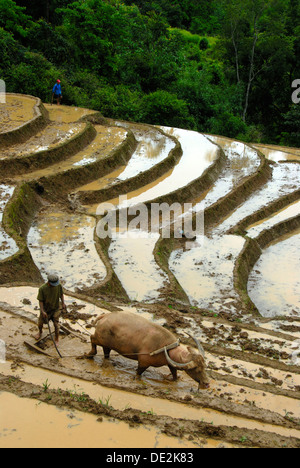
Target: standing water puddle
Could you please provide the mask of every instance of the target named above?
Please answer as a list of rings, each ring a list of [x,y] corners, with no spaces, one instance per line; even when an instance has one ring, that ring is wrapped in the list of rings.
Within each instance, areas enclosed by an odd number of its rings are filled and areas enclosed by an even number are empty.
[[[154,234],[138,231],[127,231],[124,235],[118,234],[112,241],[109,250],[109,256],[114,270],[131,300],[136,301],[154,302],[155,300],[159,300],[161,290],[165,284],[169,284],[167,275],[162,272],[155,261],[153,253],[156,243],[160,237],[159,234]]]
[[[99,190],[134,177],[150,169],[168,157],[169,153],[173,149],[175,145],[174,141],[161,133],[154,127],[148,127],[131,124],[115,122],[116,125],[132,131],[138,143],[138,145],[132,156],[126,166],[122,166],[115,171],[104,177],[84,186],[80,187],[77,191],[92,191]]]
[[[124,208],[127,206],[132,206],[151,201],[175,191],[187,185],[201,176],[206,169],[216,160],[218,153],[218,147],[212,143],[203,135],[197,132],[171,128],[161,127],[164,132],[178,139],[182,147],[183,154],[179,162],[169,174],[156,182],[149,187],[146,186],[143,191],[139,191],[138,195],[134,192],[128,194],[128,200],[120,204],[118,208]]]
[[[21,398],[6,392],[0,392],[1,421],[0,426],[0,448],[7,448],[63,448],[118,448],[122,447],[131,448],[164,448],[168,447],[179,448],[196,447],[192,443],[163,435],[159,430],[151,427],[143,426],[132,428],[127,424],[121,421],[116,422],[111,419],[64,408],[60,408],[27,398]]]
[[[254,238],[258,236],[263,230],[269,229],[275,225],[285,220],[295,217],[300,214],[300,200],[294,203],[283,209],[269,217],[258,222],[252,225],[247,228],[247,236]]]
[[[236,236],[228,236],[220,237],[216,236],[212,238],[203,237],[198,239],[190,250],[177,250],[172,252],[169,262],[169,267],[188,296],[192,305],[204,308],[212,308],[217,311],[222,310],[224,297],[229,296],[233,301],[238,298],[234,290],[233,279],[233,272],[235,261],[245,242],[243,238]]]
[[[13,145],[8,148],[4,148],[1,152],[1,160],[7,158],[11,158],[30,155],[39,152],[48,150],[54,147],[65,143],[85,128],[85,123],[72,124],[59,124],[55,123],[49,125],[44,129],[29,139],[24,143]]]
[[[275,163],[273,170],[272,179],[265,184],[263,188],[255,192],[232,214],[225,219],[213,232],[220,235],[226,232],[248,216],[263,208],[270,203],[278,199],[295,191],[299,187],[300,164],[296,163]]]
[[[17,96],[6,94],[5,98],[7,103],[0,103],[0,128],[1,132],[7,132],[19,127],[34,118],[35,114],[35,110],[34,107],[37,102],[37,99],[19,95]]]
[[[91,287],[103,280],[107,276],[106,268],[99,256],[95,244],[94,238],[95,220],[87,216],[79,214],[69,214],[49,210],[41,212],[29,231],[27,242],[30,251],[34,261],[41,272],[42,276],[46,280],[48,274],[55,271],[60,277],[64,286],[71,291],[76,291],[77,288],[87,287]]]
[[[300,233],[299,231],[283,239],[281,239],[264,250],[262,255],[254,267],[250,275],[248,285],[248,292],[251,299],[255,304],[263,317],[271,317],[287,315],[300,316],[300,281],[299,277],[300,265]]]
[[[126,139],[127,133],[125,130],[116,127],[112,128],[96,125],[97,135],[91,144],[83,150],[77,153],[73,156],[64,161],[55,164],[47,168],[17,177],[16,180],[37,180],[43,177],[47,177],[59,173],[78,167],[85,166],[95,162],[100,159],[102,159],[106,156]]]

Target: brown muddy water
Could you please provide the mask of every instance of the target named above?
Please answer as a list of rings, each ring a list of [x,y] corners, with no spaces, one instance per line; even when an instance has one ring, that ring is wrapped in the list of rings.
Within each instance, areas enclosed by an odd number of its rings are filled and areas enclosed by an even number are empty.
[[[297,216],[300,214],[300,201],[297,201],[282,209],[277,212],[271,216],[256,223],[255,223],[247,228],[247,236],[254,238],[258,236],[263,230],[268,229],[281,222]]]
[[[45,108],[49,112],[49,116],[50,120],[60,123],[69,123],[76,122],[80,119],[88,115],[95,113],[95,111],[87,109],[75,107],[66,106],[62,105],[58,106],[56,104],[50,105],[52,104],[44,104]]]
[[[299,188],[300,164],[296,163],[275,163],[271,180],[266,183],[261,189],[253,193],[245,202],[214,229],[214,234],[222,235],[235,226],[242,220],[253,213],[260,210],[270,203],[280,198],[293,192]]]
[[[196,446],[190,442],[172,438],[162,434],[160,430],[145,426],[134,428],[121,421],[116,422],[109,418],[95,416],[78,411],[59,408],[40,402],[36,402],[28,398],[21,398],[8,392],[0,392],[0,448],[7,448],[118,448],[122,447],[131,448],[191,448]],[[215,446],[219,445],[215,441]]]
[[[34,107],[36,103],[36,100],[29,97],[17,95],[17,96],[6,94],[6,103],[0,103],[0,133],[10,131],[15,129],[34,118],[35,116],[35,112]]]
[[[140,231],[128,231],[123,235],[119,233],[112,241],[109,250],[109,256],[112,266],[127,294],[132,301],[145,302],[154,302],[160,298],[160,292],[164,286],[169,283],[166,273],[161,270],[155,261],[153,252],[156,244],[160,236],[157,234],[148,233]]]
[[[75,191],[93,191],[102,189],[137,176],[138,175],[148,170],[162,161],[167,158],[170,152],[175,147],[175,142],[158,131],[156,128],[126,123],[127,122],[114,122],[114,125],[116,125],[132,131],[138,143],[138,145],[132,156],[126,165],[120,167],[116,170],[106,176],[96,180],[91,183],[81,187]]]
[[[206,309],[209,308],[217,312],[222,310],[224,298],[229,297],[232,303],[237,299],[233,283],[233,272],[235,261],[243,246],[245,241],[242,237],[234,236],[225,236],[221,237],[217,236],[210,238],[204,236],[202,237],[197,237],[197,241],[187,250],[183,249],[173,251],[170,257],[169,263],[169,267],[188,296],[192,305]]]
[[[37,180],[43,177],[47,177],[71,169],[85,166],[95,162],[100,159],[104,158],[106,156],[126,139],[127,133],[126,131],[120,128],[108,128],[100,125],[96,125],[95,128],[97,132],[97,135],[93,141],[88,147],[72,156],[66,160],[52,165],[44,169],[36,171],[30,173],[15,177],[16,180]]]
[[[300,163],[300,149],[296,148],[281,147],[274,145],[264,145],[254,144],[253,146],[263,152],[263,153],[266,157],[272,161],[276,162],[283,161],[287,161],[298,160]]]
[[[259,260],[255,265],[249,278],[248,287],[249,296],[259,309],[261,315],[265,317],[272,317],[286,315],[300,317],[300,279],[299,275],[300,269],[300,233],[299,231],[272,244],[264,250],[262,255]]]
[[[24,143],[10,146],[9,148],[5,148],[1,150],[0,160],[3,159],[24,156],[48,150],[54,147],[67,142],[70,139],[81,132],[86,125],[82,123],[70,124],[60,124],[54,123],[49,125],[44,129],[29,139]]]
[[[63,286],[72,291],[85,287],[91,287],[105,279],[107,273],[106,268],[97,251],[94,239],[95,219],[81,214],[68,214],[56,211],[51,208],[46,210],[42,210],[33,224],[28,234],[27,243],[33,259],[40,271],[45,281],[49,273],[55,272],[60,276]]]
[[[119,199],[109,201],[109,203],[116,205],[120,208],[124,208],[128,206],[132,206],[154,200],[162,196],[170,193],[188,184],[202,175],[205,170],[216,160],[218,153],[218,147],[211,142],[203,135],[197,132],[165,127],[161,127],[164,132],[178,139],[182,147],[183,154],[179,162],[169,173],[152,183],[137,191],[127,194],[127,200],[119,204]],[[96,214],[98,205],[90,206],[90,210]]]

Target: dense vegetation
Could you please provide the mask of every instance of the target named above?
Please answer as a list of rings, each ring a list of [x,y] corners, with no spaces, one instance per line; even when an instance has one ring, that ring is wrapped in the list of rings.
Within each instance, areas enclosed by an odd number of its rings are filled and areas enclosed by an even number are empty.
[[[7,91],[38,95],[43,101],[50,102],[52,87],[58,77],[62,80],[64,104],[83,106],[99,110],[107,117],[187,128],[244,139],[300,146],[300,104],[292,103],[292,82],[300,77],[300,0],[123,0],[44,0],[0,0],[0,77],[6,81]]]

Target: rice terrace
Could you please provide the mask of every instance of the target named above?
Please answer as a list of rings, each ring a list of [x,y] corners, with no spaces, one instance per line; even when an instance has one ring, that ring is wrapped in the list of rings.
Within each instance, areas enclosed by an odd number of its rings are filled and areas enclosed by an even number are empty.
[[[97,448],[104,464],[185,463],[201,465],[201,448],[300,448],[300,67],[300,0],[0,0],[0,448]]]
[[[1,422],[0,447],[43,446],[46,426],[47,438],[53,446],[214,448],[219,447],[295,448],[300,446],[300,350],[299,255],[300,231],[299,196],[300,149],[248,144],[225,137],[176,128],[164,127],[105,118],[98,112],[82,108],[45,104],[33,96],[7,93],[5,104],[1,104],[1,174],[0,325],[1,351],[0,376]],[[170,379],[168,366],[150,367],[138,379],[136,362],[114,352],[105,360],[101,348],[93,359],[77,359],[90,352],[90,337],[94,332],[94,320],[103,314],[119,314],[123,312],[143,317],[179,338],[182,345],[194,347],[193,336],[204,349],[209,388],[200,388],[190,376],[181,371],[177,382]],[[38,314],[37,290],[46,281],[48,272],[56,272],[64,288],[67,311],[62,315],[58,355],[45,327],[43,340],[35,344]],[[155,231],[140,221],[138,207],[150,210],[152,205],[171,206],[175,203],[181,207],[180,214],[171,213],[170,218],[159,216]],[[99,223],[105,218],[116,219],[116,229],[108,236],[99,236]],[[189,216],[192,233],[183,226],[179,234],[176,227],[177,215],[182,219]],[[202,221],[200,232],[194,227],[199,213]],[[26,418],[30,419],[30,431],[26,426]],[[161,235],[167,228],[169,235]]]

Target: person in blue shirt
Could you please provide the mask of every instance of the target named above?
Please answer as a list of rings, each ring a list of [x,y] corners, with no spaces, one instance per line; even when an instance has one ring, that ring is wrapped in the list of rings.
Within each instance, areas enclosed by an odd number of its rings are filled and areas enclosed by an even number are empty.
[[[58,79],[56,83],[53,88],[52,93],[52,102],[53,104],[53,99],[56,99],[57,101],[57,105],[60,105],[62,97],[61,83],[62,82]]]

